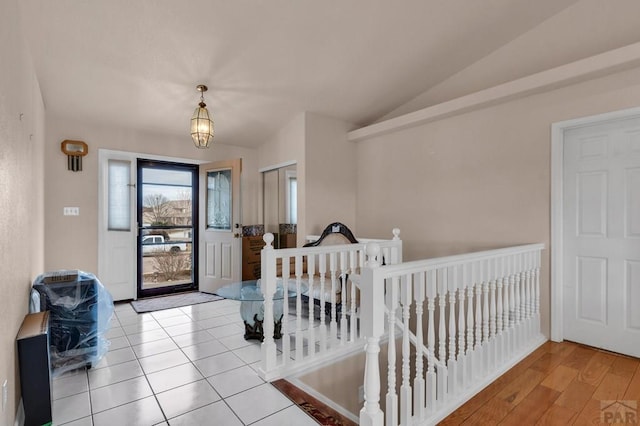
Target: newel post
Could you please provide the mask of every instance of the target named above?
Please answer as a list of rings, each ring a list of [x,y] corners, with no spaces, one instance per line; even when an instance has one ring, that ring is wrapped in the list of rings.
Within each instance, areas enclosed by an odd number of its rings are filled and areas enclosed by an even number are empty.
[[[264,339],[261,347],[262,353],[262,370],[266,375],[275,367],[276,361],[276,345],[274,339],[273,297],[276,290],[276,265],[274,249],[272,244],[274,240],[274,236],[270,233],[266,233],[263,237],[264,242],[266,243],[261,252],[261,288],[264,299],[264,308],[263,327]]]
[[[384,318],[385,314],[384,295],[384,281],[380,276],[380,248],[378,244],[373,243],[366,246],[367,261],[361,275],[361,333],[366,339],[365,351],[366,355],[366,360],[364,378],[364,405],[360,412],[359,424],[367,426],[382,426],[384,422],[384,415],[379,406],[380,394],[380,371],[379,366],[380,338],[384,332]]]

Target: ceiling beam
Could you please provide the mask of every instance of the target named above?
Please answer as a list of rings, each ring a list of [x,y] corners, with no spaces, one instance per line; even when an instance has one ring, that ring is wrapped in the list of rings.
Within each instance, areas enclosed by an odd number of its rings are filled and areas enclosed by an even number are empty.
[[[640,62],[640,42],[639,42],[534,74],[438,104],[351,131],[348,134],[348,141],[360,141],[365,140],[388,133],[494,105],[500,103],[551,90],[638,66]]]

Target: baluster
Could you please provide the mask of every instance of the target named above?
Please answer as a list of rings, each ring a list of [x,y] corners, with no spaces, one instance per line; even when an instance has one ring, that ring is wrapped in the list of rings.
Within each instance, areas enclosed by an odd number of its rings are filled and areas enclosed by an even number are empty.
[[[320,277],[320,305],[319,309],[320,317],[320,353],[326,352],[327,348],[327,337],[325,296],[326,266],[326,254],[320,254],[318,257],[318,270]]]
[[[516,285],[515,290],[515,308],[516,325],[520,324],[522,320],[522,304],[523,300],[522,289],[522,278],[520,256],[516,256],[516,268],[515,281]]]
[[[351,304],[350,309],[350,335],[349,341],[354,342],[358,337],[358,332],[356,319],[356,298],[357,300],[356,291],[356,286],[352,279],[349,285],[351,290],[350,301]],[[350,271],[351,275],[355,274],[356,268],[356,251],[349,251]],[[343,310],[344,308],[344,301],[343,303]]]
[[[396,310],[399,303],[398,296],[398,282],[396,277],[386,280],[387,286],[386,300],[387,306],[389,312],[388,317],[388,328],[389,332],[388,349],[388,388],[386,398],[386,425],[398,425],[398,398],[396,392],[396,339],[395,334],[396,324]]]
[[[428,353],[427,360],[426,395],[426,403],[427,413],[435,412],[436,406],[436,381],[437,379],[434,362],[435,346],[435,303],[436,289],[435,270],[427,271],[426,293],[427,299],[428,322],[427,329],[427,345]]]
[[[447,365],[447,371],[448,383],[447,390],[449,395],[454,394],[457,388],[457,383],[458,369],[456,357],[456,298],[457,276],[455,267],[447,269],[447,286],[449,297],[449,322],[448,339],[449,343]]]
[[[273,314],[273,296],[276,289],[276,262],[273,245],[272,245],[274,238],[273,234],[268,233],[263,236],[263,241],[266,243],[261,253],[261,265],[262,289],[264,300],[264,310],[263,323],[264,339],[261,347],[262,353],[263,370],[266,372],[275,368],[276,364],[276,354],[277,348],[273,336],[274,331]],[[265,319],[271,319],[269,322]]]
[[[467,285],[467,356],[473,353],[473,344],[474,340],[473,331],[473,286],[470,282]]]
[[[524,286],[524,296],[525,300],[524,305],[525,333],[526,331],[525,342],[530,338],[532,334],[531,307],[531,281],[530,258],[530,253],[523,254],[524,260],[523,272]]]
[[[466,341],[465,338],[466,329],[465,308],[465,282],[460,283],[457,276],[456,280],[455,280],[458,286],[458,296],[459,300],[458,317],[458,350],[457,357],[459,376],[458,382],[461,388],[465,389],[467,374],[466,376],[467,366],[467,358],[465,352]],[[458,275],[459,269],[457,266],[454,270],[454,274]]]
[[[423,418],[425,415],[425,382],[424,377],[423,326],[423,306],[425,299],[425,278],[423,273],[419,273],[414,276],[414,298],[416,305],[416,368],[414,382],[414,413],[417,418]]]
[[[522,276],[523,282],[523,295],[524,299],[523,306],[523,318],[524,320],[528,319],[530,313],[529,286],[529,279],[528,275],[529,269],[529,253],[522,253],[523,261],[522,270],[523,278]]]
[[[514,281],[512,274],[511,257],[507,257],[505,260],[505,266],[506,270],[504,282],[505,288],[505,321],[504,325],[505,329],[510,330],[512,325],[513,311],[513,290],[512,286]]]
[[[364,394],[365,400],[364,405],[360,412],[359,420],[359,424],[365,426],[382,426],[384,423],[384,415],[379,406],[380,390],[379,361],[378,355],[380,351],[379,341],[380,337],[368,337],[365,348],[366,354],[364,382]]]
[[[491,353],[491,349],[489,343],[489,293],[488,270],[487,266],[484,261],[480,263],[480,277],[478,281],[482,283],[480,285],[482,292],[482,350],[482,373],[487,372]]]
[[[475,338],[473,372],[474,376],[477,377],[483,373],[483,366],[482,335],[482,285],[481,276],[478,272],[479,268],[477,263],[472,264],[472,281],[475,291]]]
[[[302,297],[301,295],[302,291],[301,284],[303,267],[301,255],[296,255],[295,258],[296,291],[296,333],[295,338],[296,360],[302,360],[304,355],[303,350],[303,340],[304,342],[302,327]],[[285,286],[284,292],[288,292],[288,290]]]
[[[282,306],[282,315],[279,321],[280,323],[282,350],[283,352],[282,357],[284,366],[290,362],[290,350],[289,321],[289,317],[288,313],[289,307],[289,302],[288,287],[290,275],[290,258],[288,257],[281,258],[282,266],[282,289],[283,293]],[[265,317],[265,322],[272,321]]]
[[[522,280],[521,267],[520,256],[516,254],[515,259],[515,274],[514,272],[515,284],[514,288],[515,296],[515,347],[520,348],[522,344],[522,299],[523,301],[522,292]]]
[[[334,346],[337,340],[337,317],[336,304],[337,276],[338,272],[337,263],[337,255],[335,252],[331,252],[329,256],[330,256],[330,269],[331,285],[330,300],[331,308],[330,331],[330,341],[332,346]]]
[[[533,258],[534,253],[530,253],[530,263],[528,271],[529,289],[529,316],[533,318],[534,312],[534,304],[535,304],[534,300],[535,296],[534,281],[534,277],[535,273],[534,269]]]
[[[497,285],[495,275],[492,274],[489,285],[489,299],[490,303],[489,310],[489,315],[490,319],[489,326],[489,338],[492,339],[494,338],[497,332],[497,316],[496,312],[497,308],[496,299],[496,287]]]
[[[523,295],[523,320],[527,320],[529,316],[530,311],[529,306],[529,270],[529,253],[522,253],[522,271],[523,291],[522,289]]]
[[[535,275],[535,294],[536,292],[535,301],[535,313],[539,315],[540,309],[540,282],[541,255],[541,251],[537,251],[537,261],[535,271],[534,269]]]
[[[438,343],[439,349],[438,354],[438,358],[443,366],[446,362],[446,343],[447,339],[446,330],[446,318],[445,314],[446,308],[447,289],[446,278],[446,269],[439,269],[436,274],[437,278],[438,297],[439,307],[439,324]],[[446,369],[438,367],[437,376],[437,392],[438,405],[442,405],[446,400],[447,391],[446,384],[448,380]]]
[[[489,280],[489,339],[494,339],[498,330],[498,326],[497,322],[498,320],[496,310],[497,310],[496,301],[496,288],[498,284],[497,281],[497,259],[490,259]]]
[[[314,305],[315,305],[313,296],[314,292],[313,284],[314,286],[315,266],[315,255],[307,255],[307,273],[309,278],[308,281],[308,304],[309,316],[308,345],[307,349],[309,357],[314,357],[316,348],[315,331],[316,327],[315,326]]]
[[[446,322],[445,318],[446,304],[446,290],[444,270],[443,269],[439,269],[436,274],[437,278],[438,299],[439,311],[439,320],[438,343],[438,358],[442,363],[446,362]]]
[[[497,363],[501,364],[504,358],[504,347],[503,324],[503,272],[504,267],[502,258],[498,259],[496,288],[497,292],[496,321],[497,345]]]
[[[515,321],[516,316],[515,315],[516,304],[515,295],[515,280],[514,261],[512,256],[510,262],[509,287],[509,323],[510,345],[510,353],[513,353],[515,349],[516,338]]]
[[[536,334],[540,333],[540,281],[541,251],[539,250],[536,254],[535,258],[534,279],[535,305],[534,309],[535,315],[535,330]]]
[[[490,330],[489,305],[489,281],[483,281],[481,285],[483,297],[482,298],[483,302],[482,315],[483,318],[482,322],[483,334],[482,341],[483,345],[487,345],[490,335]]]
[[[474,277],[472,284],[474,288],[475,298],[475,322],[476,326],[475,335],[475,344],[474,349],[479,349],[481,345],[482,341],[482,303],[481,305],[482,297],[482,283],[480,282]]]
[[[511,335],[510,322],[511,298],[510,296],[511,294],[509,276],[509,259],[505,257],[504,261],[504,265],[505,271],[503,281],[504,288],[503,289],[503,304],[504,302],[503,312],[504,348],[505,358],[510,350]]]
[[[524,253],[520,255],[521,260],[520,264],[521,291],[521,313],[522,331],[521,331],[523,342],[525,342],[527,338],[528,334],[527,307],[527,285],[526,254]]]
[[[406,275],[402,277],[401,286],[401,299],[403,319],[402,358],[402,381],[400,398],[401,408],[400,413],[401,425],[407,425],[410,423],[412,414],[412,390],[410,382],[410,351],[409,328],[411,299],[412,297],[411,275]]]
[[[474,312],[473,305],[474,291],[473,284],[468,276],[468,270],[471,266],[466,266],[464,270],[467,277],[464,282],[467,287],[467,333],[466,352],[468,368],[467,374],[468,374],[467,378],[472,381],[474,374],[474,369],[476,366],[474,362]]]
[[[490,301],[489,312],[490,319],[489,336],[490,354],[489,361],[489,365],[493,368],[496,364],[497,353],[496,330],[497,327],[496,322],[496,281],[494,276],[491,276],[491,280],[489,286],[489,297]]]
[[[346,314],[348,305],[347,290],[347,280],[348,272],[347,257],[347,252],[341,250],[340,255],[340,261],[341,273],[340,277],[341,291],[340,295],[341,299],[340,305],[341,309],[340,332],[340,338],[341,344],[346,344],[348,337],[348,327],[347,318]]]

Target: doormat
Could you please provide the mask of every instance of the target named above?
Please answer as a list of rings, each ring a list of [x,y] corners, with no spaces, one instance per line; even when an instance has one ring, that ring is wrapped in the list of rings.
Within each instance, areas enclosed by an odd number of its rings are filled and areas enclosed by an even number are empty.
[[[190,292],[178,294],[142,299],[130,302],[131,305],[136,312],[139,313],[151,312],[179,307],[197,304],[215,301],[223,299],[222,297],[211,294],[199,292]]]
[[[357,424],[323,403],[289,382],[283,379],[279,379],[271,383],[275,387],[320,424],[330,426],[357,426]]]

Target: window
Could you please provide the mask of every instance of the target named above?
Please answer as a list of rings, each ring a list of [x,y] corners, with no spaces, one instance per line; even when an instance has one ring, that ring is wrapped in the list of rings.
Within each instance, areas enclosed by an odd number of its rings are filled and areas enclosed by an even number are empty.
[[[108,230],[113,231],[130,231],[131,227],[131,205],[130,182],[130,176],[131,162],[122,160],[108,160]]]

